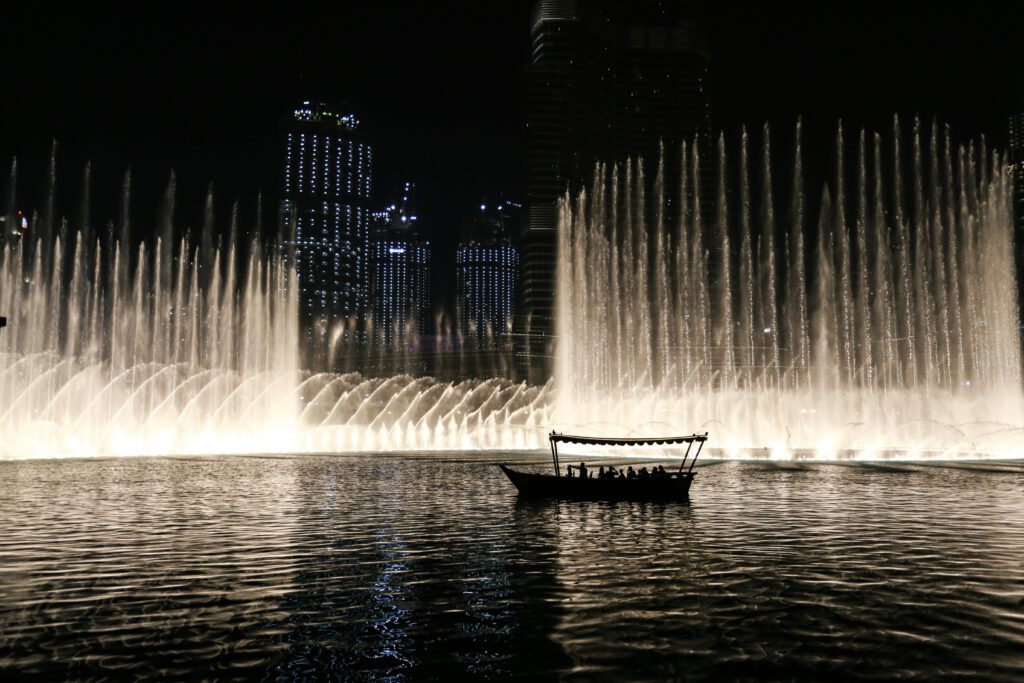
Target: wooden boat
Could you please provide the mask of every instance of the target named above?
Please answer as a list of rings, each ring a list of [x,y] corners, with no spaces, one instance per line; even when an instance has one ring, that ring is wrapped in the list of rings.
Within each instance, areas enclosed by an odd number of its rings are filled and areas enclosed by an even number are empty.
[[[675,437],[641,438],[602,438],[560,434],[552,431],[549,437],[555,474],[546,474],[517,471],[503,464],[498,465],[517,489],[521,498],[553,498],[583,500],[687,500],[690,486],[695,475],[693,467],[707,438],[707,433]],[[687,444],[687,451],[678,469],[665,475],[648,477],[601,479],[590,469],[588,477],[572,476],[562,476],[559,463],[558,443],[610,446],[641,446]],[[693,444],[698,445],[691,459],[690,454]]]

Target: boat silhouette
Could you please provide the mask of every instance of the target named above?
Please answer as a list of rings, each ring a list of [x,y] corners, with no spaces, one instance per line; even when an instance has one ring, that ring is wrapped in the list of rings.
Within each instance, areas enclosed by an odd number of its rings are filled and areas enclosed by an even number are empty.
[[[546,474],[520,471],[503,464],[498,465],[517,489],[521,498],[547,498],[581,500],[686,500],[695,474],[694,465],[707,438],[707,433],[672,437],[650,437],[606,438],[562,434],[552,431],[549,436],[554,474]],[[558,443],[623,447],[686,444],[687,449],[678,470],[645,476],[596,477],[585,468],[576,468],[581,476],[561,475],[558,448]],[[689,457],[695,443],[696,451]],[[573,466],[568,466],[567,472],[571,473]]]

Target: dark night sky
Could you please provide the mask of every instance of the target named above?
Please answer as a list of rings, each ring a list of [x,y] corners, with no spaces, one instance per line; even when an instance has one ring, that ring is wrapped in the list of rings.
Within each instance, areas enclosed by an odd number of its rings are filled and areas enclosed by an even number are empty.
[[[4,93],[0,100],[0,158],[19,157],[19,205],[38,206],[50,138],[59,140],[58,194],[63,214],[76,214],[82,163],[92,158],[94,221],[112,217],[123,168],[133,165],[136,226],[152,223],[170,167],[178,172],[178,225],[196,225],[207,183],[214,183],[221,217],[235,198],[241,200],[243,220],[252,215],[257,189],[275,193],[279,119],[295,101],[312,96],[351,103],[375,141],[375,188],[382,201],[400,176],[418,183],[421,221],[439,252],[451,251],[462,216],[485,195],[521,196],[524,189],[524,84],[528,45],[529,1],[404,3],[381,1],[336,4],[329,15],[295,3],[290,13],[180,14],[144,20],[123,13],[75,17],[4,9]],[[965,138],[983,134],[1002,145],[1014,77],[1021,72],[1023,51],[1014,39],[1024,34],[1024,12],[1019,3],[972,2],[955,9],[938,2],[768,3],[715,3],[711,16],[714,125],[733,135],[741,123],[789,128],[800,113],[809,126],[808,155],[814,155],[816,137],[828,141],[837,116],[850,126],[889,127],[893,113],[943,119]]]

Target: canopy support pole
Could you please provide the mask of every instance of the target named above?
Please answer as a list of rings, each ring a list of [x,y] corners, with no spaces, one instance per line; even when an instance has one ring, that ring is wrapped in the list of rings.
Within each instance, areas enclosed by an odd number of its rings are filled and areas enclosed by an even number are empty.
[[[704,440],[701,440],[698,446],[698,450],[694,455],[689,468],[688,473],[692,473],[693,468],[698,457],[701,451],[704,444]],[[707,434],[705,432],[705,437]]]
[[[678,473],[681,474],[685,465],[690,452],[691,447],[693,442],[689,441],[687,444],[687,449],[683,459],[680,465]]]
[[[557,449],[557,445],[555,439],[550,439],[550,443],[552,454],[554,470],[557,477],[560,477],[560,467]],[[554,432],[551,433],[554,435]]]

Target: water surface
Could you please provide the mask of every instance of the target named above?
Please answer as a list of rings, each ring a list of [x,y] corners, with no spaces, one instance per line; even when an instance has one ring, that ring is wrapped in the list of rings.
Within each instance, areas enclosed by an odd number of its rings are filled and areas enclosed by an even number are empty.
[[[279,679],[330,675],[352,679],[538,678],[660,680],[679,677],[788,679],[934,677],[1016,680],[1024,679],[1024,466],[1019,464],[933,465],[779,465],[731,462],[701,467],[688,505],[646,503],[520,503],[494,461],[544,462],[543,456],[475,455],[156,458],[0,462],[0,673],[65,678],[140,676]]]

